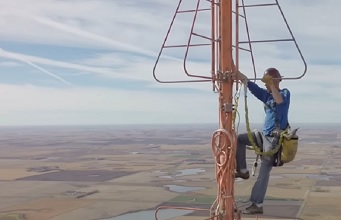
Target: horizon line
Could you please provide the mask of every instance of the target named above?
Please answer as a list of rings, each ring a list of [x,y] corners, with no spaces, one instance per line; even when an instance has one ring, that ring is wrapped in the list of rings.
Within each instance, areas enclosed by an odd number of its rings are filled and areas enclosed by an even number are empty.
[[[28,124],[8,125],[0,125],[0,127],[63,127],[67,127],[78,126],[76,127],[83,126],[87,127],[90,126],[173,126],[182,125],[184,126],[189,125],[187,126],[196,125],[219,125],[218,121],[215,123],[211,122],[209,123],[135,123],[137,124],[131,123],[127,123],[107,124]],[[291,123],[293,124],[298,125],[341,125],[341,122],[299,122],[295,123]],[[251,124],[257,125],[261,125],[264,123],[255,122],[257,123],[253,123]],[[244,122],[240,122],[238,127],[240,127],[240,125],[245,125],[245,123]]]

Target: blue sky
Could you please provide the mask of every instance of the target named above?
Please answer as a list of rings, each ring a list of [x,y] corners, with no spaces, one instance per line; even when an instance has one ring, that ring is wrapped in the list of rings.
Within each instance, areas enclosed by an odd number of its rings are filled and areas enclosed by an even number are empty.
[[[177,5],[178,1],[144,0],[127,1],[87,0],[13,0],[0,2],[0,125],[124,124],[163,123],[218,123],[218,95],[212,92],[212,83],[159,84],[155,81],[152,74],[156,58]],[[310,0],[288,0],[280,2],[292,30],[308,64],[308,71],[305,77],[299,80],[284,80],[281,86],[289,88],[292,94],[290,117],[291,123],[341,123],[340,111],[341,95],[339,91],[341,66],[340,13],[341,1],[329,0],[322,1]],[[268,67],[277,67],[285,77],[294,77],[303,73],[303,65],[292,43],[254,45],[257,72],[261,73]],[[252,40],[281,38],[285,38],[289,36],[276,8],[267,8],[247,10]],[[163,80],[186,80],[182,64],[184,49],[167,49],[157,67],[157,76]],[[210,48],[190,49],[187,67],[192,74],[210,76]],[[177,18],[170,36],[169,44],[186,44],[191,20],[189,15],[182,15]],[[264,118],[261,103],[249,94],[250,121],[259,124]],[[209,36],[210,25],[209,14],[201,13],[195,31]],[[240,54],[240,70],[252,78],[249,54]],[[186,0],[183,9],[192,9],[196,0]],[[242,123],[244,119],[243,101],[239,107]],[[247,1],[248,3],[273,2],[270,0]],[[241,39],[245,39],[245,33],[241,30]]]

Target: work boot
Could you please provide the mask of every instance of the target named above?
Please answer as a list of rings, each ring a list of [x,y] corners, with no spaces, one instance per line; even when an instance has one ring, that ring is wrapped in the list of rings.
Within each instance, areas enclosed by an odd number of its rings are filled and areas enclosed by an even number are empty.
[[[263,214],[263,207],[259,207],[254,203],[251,204],[251,205],[244,210],[243,209],[242,214]]]
[[[236,170],[236,172],[234,174],[235,178],[249,179],[250,175],[248,170],[245,171],[247,172],[241,172],[240,170]]]

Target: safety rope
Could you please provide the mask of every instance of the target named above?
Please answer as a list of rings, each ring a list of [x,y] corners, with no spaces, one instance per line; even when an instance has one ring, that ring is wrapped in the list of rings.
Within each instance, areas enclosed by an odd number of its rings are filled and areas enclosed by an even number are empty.
[[[238,135],[238,132],[239,122],[237,127],[236,125],[236,121],[238,110],[239,101],[241,89],[241,87],[239,87],[239,88],[234,96],[234,103],[232,115],[232,124],[233,128],[236,132]]]

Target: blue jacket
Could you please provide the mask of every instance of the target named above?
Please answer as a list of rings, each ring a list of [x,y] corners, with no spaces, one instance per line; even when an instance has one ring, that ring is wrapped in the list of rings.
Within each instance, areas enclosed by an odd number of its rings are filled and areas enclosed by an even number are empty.
[[[264,103],[265,119],[263,127],[263,131],[264,135],[270,135],[274,128],[278,125],[281,130],[285,130],[288,125],[288,114],[290,102],[290,90],[286,89],[279,90],[283,100],[283,103],[277,105],[273,97],[271,93],[270,93],[265,89],[261,88],[253,82],[249,81],[247,86],[251,93],[257,98]]]

